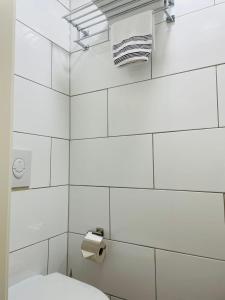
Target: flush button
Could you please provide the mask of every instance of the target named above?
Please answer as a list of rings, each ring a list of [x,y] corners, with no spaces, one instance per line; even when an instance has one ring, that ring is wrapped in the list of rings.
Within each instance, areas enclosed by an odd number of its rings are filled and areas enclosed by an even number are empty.
[[[22,158],[18,158],[14,160],[13,167],[13,173],[15,177],[19,179],[22,178],[25,172],[25,162]]]
[[[12,166],[12,188],[27,188],[30,186],[31,174],[31,170],[32,154],[31,150],[18,149],[14,149],[13,151]]]

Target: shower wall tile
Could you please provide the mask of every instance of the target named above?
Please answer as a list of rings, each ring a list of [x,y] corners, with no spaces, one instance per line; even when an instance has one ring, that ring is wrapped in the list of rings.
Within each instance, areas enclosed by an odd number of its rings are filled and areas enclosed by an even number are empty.
[[[94,263],[83,258],[80,252],[81,244],[84,237],[80,235],[70,234],[69,249],[69,264],[72,269],[74,277],[80,280],[95,286],[108,294],[112,294],[116,296],[131,300],[135,300],[140,299],[140,294],[142,300],[155,299],[155,276],[154,253],[153,249],[111,241],[107,241],[107,254],[103,265],[94,264]]]
[[[157,188],[167,189],[190,190],[220,192],[225,192],[225,188],[224,184],[225,180],[225,159],[224,155],[225,151],[225,129],[219,129],[202,130],[172,133],[160,134],[155,135],[154,140],[155,164],[155,183]]]
[[[62,17],[70,12],[64,7],[56,0],[39,0],[38,3],[34,0],[17,0],[16,4],[16,15],[17,19],[29,26],[33,29],[40,33],[47,38],[65,49],[69,51],[70,47],[69,46],[69,36],[70,32],[69,25]]]
[[[163,23],[156,26],[156,49],[153,54],[153,61],[152,65],[153,69],[153,77],[156,77],[184,71],[208,66],[223,63],[225,62],[225,49],[224,32],[225,20],[224,16],[225,12],[225,4],[220,4],[222,5],[215,6],[178,18],[174,24],[170,25]]]
[[[19,22],[16,22],[16,30],[15,53],[15,74],[22,76],[46,86],[51,86],[51,43],[40,35],[35,32],[29,28]]]
[[[71,107],[71,138],[74,139],[90,138],[95,137],[103,137],[107,136],[107,90],[103,91],[95,92],[73,97],[72,96]]]
[[[51,139],[47,137],[44,137],[26,134],[14,133],[13,136],[13,149],[32,150],[31,177],[31,183],[30,187],[33,188],[44,187],[49,186],[50,178],[50,159],[51,143]],[[39,167],[41,162],[42,168]]]
[[[35,134],[64,138],[69,138],[69,97],[57,92],[16,76],[14,84],[14,130],[17,131]]]
[[[53,44],[52,49],[52,87],[57,90],[69,95],[69,63],[70,59],[69,57],[69,53],[67,52],[61,48]]]
[[[21,281],[36,275],[41,275],[39,274],[46,275],[47,273],[48,249],[48,243],[49,242],[45,241],[40,243],[20,250],[9,254],[9,286],[13,285]]]
[[[190,256],[162,251],[157,251],[157,300],[183,300],[188,299],[209,300],[213,299],[220,300],[224,298],[225,290],[224,280],[225,276],[225,262]]]
[[[109,238],[109,188],[93,187],[78,187],[72,186],[70,189],[70,208],[69,227],[69,231],[75,233],[86,234],[90,230],[95,230],[97,227],[104,228],[106,238]]]
[[[11,218],[10,241],[10,252],[21,248],[44,240],[67,231],[68,219],[68,187],[58,187],[56,188],[50,188],[27,190],[15,191],[12,193],[11,206]]]
[[[111,186],[149,188],[153,187],[153,172],[152,149],[152,135],[146,135],[144,136],[120,137],[115,138],[72,141],[71,144],[71,184],[78,185]]]
[[[67,234],[64,234],[50,239],[49,242],[49,253],[48,272],[49,274],[57,272],[66,275],[67,263],[67,238],[68,240]]]
[[[111,44],[108,42],[90,48],[89,51],[80,51],[72,54],[71,59],[71,94],[75,95],[87,92],[99,90],[114,86],[120,85],[143,80],[150,79],[151,75],[151,64],[149,63],[140,64],[132,64],[124,68],[116,68],[113,63],[112,55],[111,50]]]
[[[219,114],[219,125],[221,126],[225,126],[225,65],[222,65],[217,67],[217,72],[218,90],[218,96]]]
[[[169,131],[199,128],[215,127],[218,125],[217,114],[216,72],[215,67],[206,69],[171,76],[111,89],[109,89],[109,135],[133,134],[140,133]]]
[[[57,139],[52,139],[52,143],[51,164],[51,185],[54,186],[61,185],[65,185],[69,183],[69,141],[65,140]]]
[[[210,257],[214,258],[225,259],[225,242],[224,238],[225,233],[224,218],[224,205],[223,194],[209,193],[200,193],[168,191],[117,189],[112,188],[110,192],[111,208],[111,238],[114,240],[176,251]]]

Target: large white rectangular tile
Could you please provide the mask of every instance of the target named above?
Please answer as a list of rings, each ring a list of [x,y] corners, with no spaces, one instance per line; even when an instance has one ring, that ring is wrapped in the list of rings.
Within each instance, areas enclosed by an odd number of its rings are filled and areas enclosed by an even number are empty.
[[[14,90],[14,130],[17,131],[36,134],[56,137],[65,138],[69,138],[69,97],[57,92],[16,76],[15,75]]]
[[[70,190],[70,207],[69,228],[70,232],[85,234],[90,230],[94,230],[98,227],[103,228],[106,237],[109,238],[109,188],[93,187],[77,187],[73,186]]]
[[[161,251],[157,251],[157,300],[185,300],[189,299],[196,300],[220,300],[224,299],[225,291],[225,287],[224,283],[225,277],[225,262],[179,254]]]
[[[48,273],[54,273],[56,272],[61,273],[66,275],[67,265],[67,243],[68,237],[67,239],[67,234],[64,234],[53,238],[49,240],[49,254],[48,269]]]
[[[111,241],[107,241],[107,254],[104,263],[100,265],[83,258],[80,252],[81,244],[84,236],[70,234],[69,247],[69,269],[71,268],[73,272],[73,276],[79,280],[83,281],[95,286],[108,294],[112,294],[116,296],[131,300],[135,300],[140,299],[145,300],[155,300],[155,277],[154,254],[154,250],[149,248],[132,245]]]
[[[10,251],[13,251],[34,243],[38,242],[67,231],[68,219],[68,187],[58,187],[56,188],[48,188],[19,191],[15,191],[12,193],[11,206],[11,218],[10,241]]]
[[[155,161],[155,184],[157,188],[167,189],[190,190],[204,191],[225,192],[225,167],[224,169],[225,161],[225,129],[210,129],[208,130],[201,130],[184,132],[157,134],[154,139]]]
[[[80,96],[72,97],[71,106],[71,139],[87,138],[98,137],[103,137],[107,136],[107,90],[91,93],[85,94]]]
[[[222,65],[217,67],[217,71],[218,87],[218,96],[219,114],[219,125],[221,126],[225,126],[225,65]]]
[[[108,186],[129,187],[153,187],[153,173],[152,150],[152,135],[147,135],[143,136],[120,137],[114,138],[102,138],[90,140],[71,141],[71,184],[80,185]]]
[[[21,281],[33,276],[42,274],[43,275],[47,275],[48,248],[48,242],[47,241],[34,245],[28,247],[12,253],[10,253],[9,258],[9,285],[13,285]]]
[[[39,83],[51,87],[51,43],[47,40],[29,28],[25,26],[19,22],[16,22],[16,30],[15,39],[16,37],[15,46],[15,73],[19,75],[30,79]]]
[[[224,0],[215,0],[215,4],[219,4],[225,2]]]
[[[65,140],[57,139],[52,139],[52,143],[51,164],[51,184],[52,186],[61,185],[65,185],[69,183],[69,141]]]
[[[188,14],[182,17],[178,18],[174,24],[168,25],[166,22],[156,26],[156,48],[153,54],[153,77],[194,69],[217,64],[225,62],[225,51],[224,32],[225,20],[224,16],[225,12],[225,4],[210,7],[194,13]]]
[[[97,90],[104,89],[110,87],[148,79],[151,77],[151,63],[138,63],[129,65],[123,68],[119,68],[114,65],[111,50],[111,46],[109,42],[95,46],[91,47],[88,51],[80,51],[72,54],[71,59],[71,94],[74,95]]]
[[[53,44],[52,49],[52,86],[53,88],[66,94],[69,94],[69,71],[70,57],[69,53],[64,50],[61,48]]]
[[[64,7],[56,0],[39,0],[38,2],[34,0],[17,0],[16,11],[16,17],[21,21],[46,37],[57,44],[63,47],[69,51],[70,39],[70,32],[69,25],[62,17],[68,13],[68,9]]]
[[[115,88],[109,90],[109,134],[114,135],[155,132],[181,130],[199,128],[214,127],[218,125],[217,114],[217,102],[216,79],[216,73],[215,68],[207,68],[209,69],[200,70],[144,82],[121,87]]]
[[[222,194],[210,193],[202,193],[163,191],[118,189],[111,189],[110,195],[111,203],[111,236],[113,240],[117,240],[159,248],[166,249],[215,258],[225,259],[225,239],[223,238],[225,234],[224,217],[224,202]]]
[[[51,138],[38,136],[27,134],[13,133],[13,149],[32,150],[31,177],[31,188],[44,187],[49,186],[50,180],[50,158]],[[42,165],[42,168],[39,166]]]

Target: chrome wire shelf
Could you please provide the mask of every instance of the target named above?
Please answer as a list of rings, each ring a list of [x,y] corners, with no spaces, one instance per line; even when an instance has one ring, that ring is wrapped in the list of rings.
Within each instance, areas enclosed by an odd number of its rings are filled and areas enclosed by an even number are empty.
[[[77,43],[83,50],[88,50],[90,46],[85,45],[83,41],[87,39],[101,34],[109,31],[109,24],[115,19],[120,18],[125,15],[136,12],[139,10],[151,5],[154,6],[158,4],[162,4],[154,9],[154,13],[163,12],[166,16],[166,21],[170,23],[175,21],[175,15],[170,14],[169,10],[174,4],[174,0],[95,0],[79,7],[73,10],[68,14],[63,17],[66,21],[72,25],[78,32],[79,38],[73,42]],[[107,25],[106,28],[91,33],[89,31],[99,27],[99,25],[105,23]]]

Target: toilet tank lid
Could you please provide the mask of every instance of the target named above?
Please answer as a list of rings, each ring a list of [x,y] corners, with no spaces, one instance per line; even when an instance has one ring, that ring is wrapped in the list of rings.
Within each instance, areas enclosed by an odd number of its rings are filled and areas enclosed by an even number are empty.
[[[79,281],[57,273],[44,276],[40,275],[32,277],[17,284],[9,288],[9,300],[66,300],[108,300],[107,296],[97,289],[91,286]]]

